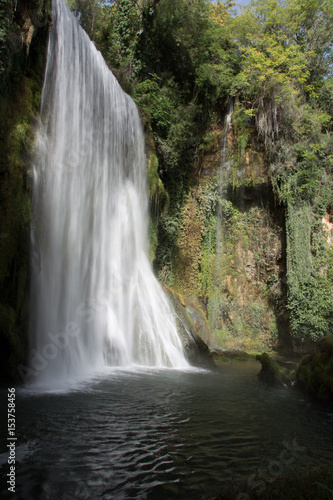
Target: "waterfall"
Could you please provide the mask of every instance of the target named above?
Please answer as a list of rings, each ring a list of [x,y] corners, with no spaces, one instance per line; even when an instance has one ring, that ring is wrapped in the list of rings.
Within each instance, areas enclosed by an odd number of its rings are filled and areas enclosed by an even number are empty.
[[[230,168],[230,162],[228,161],[229,143],[229,138],[231,127],[231,120],[234,109],[234,101],[233,97],[229,97],[228,110],[225,120],[224,132],[222,137],[221,158],[221,178],[224,172],[228,173]],[[223,186],[220,186],[221,192]]]
[[[228,110],[225,120],[224,129],[222,137],[221,146],[221,162],[219,176],[219,193],[221,201],[225,195],[225,185],[227,181],[229,174],[231,164],[229,160],[229,142],[231,127],[231,120],[234,109],[234,101],[233,97],[229,97]],[[222,208],[219,202],[218,213],[219,215],[216,233],[217,251],[217,264],[220,268],[220,262],[222,254],[223,249],[222,232]]]
[[[62,0],[53,0],[53,24],[48,47],[47,64],[41,106],[41,124],[37,135],[33,182],[33,219],[32,255],[36,255],[36,239],[40,256],[39,271],[33,271],[31,313],[34,343],[31,353],[31,368],[42,381],[87,375],[91,371],[109,365],[127,366],[131,365],[183,367],[188,366],[177,331],[173,311],[153,273],[147,254],[147,221],[148,215],[144,139],[139,115],[134,102],[122,90],[101,56]]]
[[[209,300],[208,311],[212,327],[212,332],[213,344],[216,339],[218,344],[220,340],[217,331],[221,329],[224,310],[223,287],[224,289],[223,262],[224,243],[223,238],[224,233],[223,206],[226,201],[226,193],[232,165],[232,161],[230,157],[229,146],[232,122],[232,116],[234,109],[234,98],[230,96],[227,111],[224,122],[224,128],[221,140],[220,161],[220,166],[218,175],[219,193],[219,199],[217,207],[217,217],[215,229],[216,239],[216,251],[212,285],[213,291]]]

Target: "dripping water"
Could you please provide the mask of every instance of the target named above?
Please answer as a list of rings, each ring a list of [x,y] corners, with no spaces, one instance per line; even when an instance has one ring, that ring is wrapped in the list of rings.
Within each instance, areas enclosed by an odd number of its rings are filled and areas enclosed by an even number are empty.
[[[213,343],[215,335],[218,336],[217,332],[221,327],[221,317],[223,314],[223,305],[221,301],[221,291],[223,287],[222,276],[223,238],[223,205],[225,198],[226,190],[231,167],[231,161],[229,157],[229,145],[232,122],[232,116],[234,109],[234,100],[231,96],[229,99],[227,114],[225,118],[224,127],[221,143],[220,158],[220,165],[218,177],[218,191],[219,195],[217,207],[216,236],[216,253],[214,275],[214,292],[210,298],[209,311],[209,315],[211,319]]]

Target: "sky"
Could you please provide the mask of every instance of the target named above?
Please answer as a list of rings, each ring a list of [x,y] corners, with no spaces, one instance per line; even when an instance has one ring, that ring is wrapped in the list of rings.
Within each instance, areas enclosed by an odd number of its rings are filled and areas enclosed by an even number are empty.
[[[236,2],[237,6],[244,6],[248,4],[249,2],[250,4],[250,0],[233,0]]]
[[[250,0],[234,0],[236,4],[236,9],[237,13],[239,13],[242,6],[244,6],[250,3]],[[215,3],[217,2],[214,0],[210,0],[213,1]]]
[[[242,7],[245,6],[250,3],[250,0],[234,0],[236,3],[236,10],[237,14],[239,14]]]

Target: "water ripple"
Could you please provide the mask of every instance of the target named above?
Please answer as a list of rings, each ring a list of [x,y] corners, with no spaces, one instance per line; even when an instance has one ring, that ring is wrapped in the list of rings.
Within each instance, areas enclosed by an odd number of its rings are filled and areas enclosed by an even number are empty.
[[[299,458],[299,466],[310,460],[332,461],[333,438],[331,432],[332,414],[308,405],[289,390],[268,392],[252,380],[257,370],[256,365],[246,364],[238,366],[233,378],[234,368],[228,367],[229,373],[199,373],[155,371],[153,376],[142,373],[123,373],[94,382],[80,391],[57,394],[17,394],[17,413],[18,451],[22,451],[17,466],[17,481],[18,497],[27,500],[61,500],[64,492],[79,500],[102,498],[106,500],[161,500],[194,498],[219,490],[228,479],[246,479],[261,464],[278,458],[285,441],[295,438],[307,450]],[[3,466],[1,470],[2,499],[8,498],[5,483],[5,443],[3,440]]]

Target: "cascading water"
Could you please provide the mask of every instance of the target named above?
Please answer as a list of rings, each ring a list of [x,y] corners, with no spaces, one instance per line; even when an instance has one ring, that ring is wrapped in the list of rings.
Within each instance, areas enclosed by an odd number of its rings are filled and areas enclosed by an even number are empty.
[[[221,152],[221,163],[219,179],[219,190],[220,198],[223,199],[224,195],[224,186],[230,171],[230,164],[228,156],[229,152],[229,142],[231,126],[231,122],[232,114],[234,110],[234,100],[231,96],[229,99],[228,110],[225,120],[224,132],[222,137]],[[218,224],[217,229],[217,253],[218,261],[221,259],[222,249],[221,222],[222,224],[222,210],[221,205],[218,210],[219,216]],[[217,263],[220,265],[220,262]]]
[[[229,139],[231,127],[231,120],[234,109],[234,100],[231,96],[229,99],[228,110],[227,115],[225,119],[225,126],[223,135],[222,139],[221,156],[221,176],[222,178],[224,170],[228,174],[230,167],[230,163],[228,160],[229,143]],[[220,187],[222,191],[222,186],[220,186]]]
[[[216,253],[212,285],[212,292],[208,306],[208,313],[212,327],[212,335],[213,341],[220,342],[219,334],[218,332],[221,328],[221,320],[223,317],[224,311],[223,288],[224,290],[223,261],[223,227],[224,223],[223,216],[223,204],[225,200],[226,192],[230,174],[231,166],[231,161],[229,153],[229,145],[232,121],[232,116],[234,109],[234,99],[230,96],[228,106],[228,111],[225,120],[221,144],[220,161],[220,166],[218,179],[219,189],[219,199],[217,207],[217,216],[215,229],[216,241]]]
[[[45,81],[42,95],[41,124],[37,139],[33,189],[33,206],[35,226],[32,242],[39,235],[40,270],[32,280],[32,322],[36,341],[32,353],[31,367],[43,380],[84,375],[105,365],[131,365],[187,367],[171,307],[152,271],[147,255],[147,203],[144,140],[139,116],[134,103],[122,90],[101,56],[62,0],[53,0],[53,25],[49,43]]]

